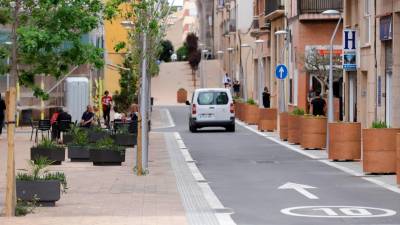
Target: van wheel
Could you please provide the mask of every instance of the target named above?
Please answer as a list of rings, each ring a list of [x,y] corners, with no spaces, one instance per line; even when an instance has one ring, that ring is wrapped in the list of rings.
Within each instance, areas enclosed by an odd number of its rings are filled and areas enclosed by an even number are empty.
[[[235,125],[231,125],[227,127],[226,126],[226,131],[231,132],[235,132]]]
[[[197,132],[197,128],[195,126],[191,125],[189,125],[189,130],[193,133]]]

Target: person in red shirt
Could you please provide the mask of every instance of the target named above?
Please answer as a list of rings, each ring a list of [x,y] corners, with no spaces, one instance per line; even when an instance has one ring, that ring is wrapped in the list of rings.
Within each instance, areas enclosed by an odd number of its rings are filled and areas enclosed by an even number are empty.
[[[52,140],[55,140],[59,138],[59,131],[57,122],[59,114],[60,114],[61,111],[62,113],[62,108],[60,108],[56,110],[52,115],[50,121],[52,129],[51,128]]]
[[[108,91],[105,91],[104,96],[102,98],[102,102],[103,114],[104,122],[107,127],[109,127],[110,123],[110,114],[112,101],[112,97],[110,96]]]

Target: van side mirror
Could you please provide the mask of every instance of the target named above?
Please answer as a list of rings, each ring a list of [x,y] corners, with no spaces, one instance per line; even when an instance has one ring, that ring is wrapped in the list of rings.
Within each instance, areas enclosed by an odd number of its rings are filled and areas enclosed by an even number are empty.
[[[186,101],[186,105],[190,106],[191,105],[189,101]]]

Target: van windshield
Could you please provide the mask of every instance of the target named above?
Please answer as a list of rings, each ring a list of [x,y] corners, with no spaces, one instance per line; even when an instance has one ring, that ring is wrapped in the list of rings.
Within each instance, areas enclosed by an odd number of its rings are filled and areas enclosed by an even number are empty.
[[[228,104],[229,100],[229,98],[226,92],[200,92],[197,100],[199,105],[224,105]]]

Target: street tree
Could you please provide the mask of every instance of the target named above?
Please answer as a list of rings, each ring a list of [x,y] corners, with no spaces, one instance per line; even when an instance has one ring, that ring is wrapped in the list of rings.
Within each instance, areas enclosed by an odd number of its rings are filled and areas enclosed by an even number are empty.
[[[161,49],[160,58],[159,56],[160,61],[169,62],[171,61],[171,57],[174,52],[174,48],[171,42],[172,41],[167,40],[163,40],[161,43]]]
[[[304,68],[306,72],[314,77],[320,82],[321,86],[321,93],[325,93],[328,88],[329,76],[329,71],[330,63],[329,54],[325,54],[323,53],[315,47],[311,47],[305,54],[301,59],[304,63],[305,67]],[[333,59],[334,71],[334,77],[338,77],[341,73],[342,69],[341,68],[341,59],[340,55],[334,55]]]
[[[43,0],[39,1],[31,0],[27,0],[23,1],[19,0],[0,0],[0,10],[5,16],[0,16],[0,21],[4,24],[8,24],[16,31],[11,33],[11,41],[18,40],[10,46],[16,50],[12,63],[17,69],[16,74],[12,74],[11,80],[12,86],[17,81],[22,85],[30,88],[34,91],[34,96],[46,99],[48,98],[48,94],[35,83],[35,77],[40,76],[52,76],[58,79],[67,74],[73,67],[85,64],[90,64],[98,68],[103,67],[103,50],[94,46],[90,43],[82,43],[82,37],[94,30],[101,24],[102,20],[101,16],[103,9],[103,4],[101,0]],[[6,55],[12,55],[12,49],[3,47],[1,51]]]

